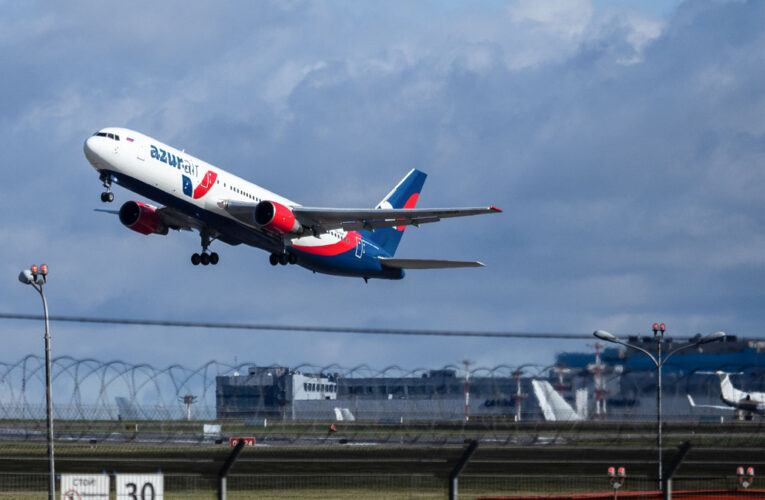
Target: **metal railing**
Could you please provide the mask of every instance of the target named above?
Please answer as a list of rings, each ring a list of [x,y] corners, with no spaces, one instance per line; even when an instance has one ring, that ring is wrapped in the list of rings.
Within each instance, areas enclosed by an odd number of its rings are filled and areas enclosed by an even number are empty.
[[[448,490],[445,478],[429,474],[406,473],[396,474],[349,474],[295,474],[231,475],[228,485],[228,499],[234,500],[255,498],[276,500],[299,498],[309,498],[318,500],[369,499],[394,499],[441,500],[445,498]],[[630,477],[615,495],[604,476],[561,475],[465,474],[460,478],[460,498],[548,497],[553,498],[603,498],[656,499],[661,497],[655,488],[655,477]],[[675,479],[675,498],[721,499],[738,498],[764,498],[765,491],[753,489],[745,490],[740,487],[735,476],[713,477],[679,477]],[[197,474],[165,474],[164,479],[164,500],[184,499],[197,500],[218,498],[216,477]],[[0,499],[30,500],[39,498],[47,493],[47,477],[45,473],[0,473]],[[110,498],[116,499],[113,485]]]

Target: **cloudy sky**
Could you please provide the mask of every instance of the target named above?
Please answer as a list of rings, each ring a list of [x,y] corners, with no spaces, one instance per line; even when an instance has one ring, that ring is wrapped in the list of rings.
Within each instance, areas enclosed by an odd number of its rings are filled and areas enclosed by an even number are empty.
[[[647,333],[653,321],[664,321],[675,336],[722,329],[741,335],[761,336],[765,275],[765,168],[765,2],[741,1],[662,2],[586,0],[451,2],[142,2],[116,5],[109,2],[0,2],[0,124],[2,147],[0,312],[40,314],[40,298],[15,280],[20,268],[46,261],[52,269],[47,291],[52,315],[357,327],[589,333],[600,327],[619,334]],[[139,130],[297,201],[310,206],[362,207],[375,205],[411,167],[429,173],[419,204],[423,207],[498,205],[504,214],[452,220],[407,230],[397,257],[483,260],[486,269],[411,271],[403,281],[369,281],[316,275],[296,266],[273,268],[262,250],[216,244],[220,265],[194,268],[188,258],[199,249],[197,234],[141,235],[123,228],[116,218],[92,211],[101,207],[99,178],[84,158],[81,145],[91,133],[108,125]],[[438,367],[469,359],[481,365],[552,364],[556,351],[588,349],[589,342],[366,336],[95,326],[54,323],[53,355],[193,366],[209,361],[300,364]],[[38,322],[0,321],[3,362],[42,352],[42,328]],[[136,197],[118,186],[115,206]]]

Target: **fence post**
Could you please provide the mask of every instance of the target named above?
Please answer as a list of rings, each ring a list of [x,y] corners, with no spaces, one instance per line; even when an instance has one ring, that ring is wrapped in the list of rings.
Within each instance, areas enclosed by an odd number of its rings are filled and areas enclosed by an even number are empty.
[[[672,500],[672,477],[684,459],[691,447],[690,441],[686,441],[679,447],[678,451],[667,468],[663,473],[662,486],[662,496],[663,500]]]
[[[245,445],[244,439],[240,439],[233,449],[218,473],[218,500],[226,500],[227,484],[227,475],[231,468],[234,464]]]
[[[465,450],[449,476],[449,500],[458,500],[458,476],[465,467],[478,446],[478,440],[471,440],[469,445]]]

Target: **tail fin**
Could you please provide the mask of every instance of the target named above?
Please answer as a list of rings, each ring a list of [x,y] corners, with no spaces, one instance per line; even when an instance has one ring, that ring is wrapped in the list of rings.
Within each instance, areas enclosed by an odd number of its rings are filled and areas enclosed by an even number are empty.
[[[549,382],[540,380],[532,380],[532,386],[540,407],[542,409],[545,420],[550,421],[575,421],[582,420],[582,417],[574,411],[571,407],[553,388]]]
[[[741,392],[734,388],[730,380],[728,373],[722,372],[716,372],[720,378],[721,394],[724,400],[735,402],[742,398]]]
[[[397,209],[414,208],[416,204],[427,175],[416,169],[412,169],[386,197],[378,204],[376,208],[381,209],[388,209],[392,208]],[[369,238],[376,243],[391,256],[393,256],[399,244],[406,226],[398,227],[376,229]]]

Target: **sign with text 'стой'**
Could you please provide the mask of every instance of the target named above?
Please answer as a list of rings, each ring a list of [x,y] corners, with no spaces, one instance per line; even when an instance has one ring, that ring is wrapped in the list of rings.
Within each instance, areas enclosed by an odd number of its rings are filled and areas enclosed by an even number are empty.
[[[61,500],[81,500],[85,499],[92,500],[109,500],[109,476],[104,474],[61,474],[60,484]]]

